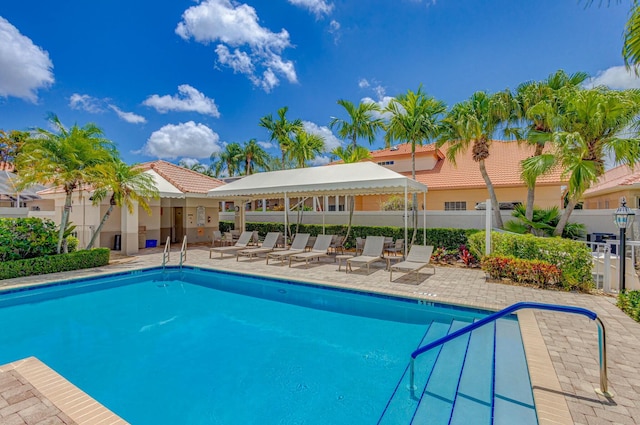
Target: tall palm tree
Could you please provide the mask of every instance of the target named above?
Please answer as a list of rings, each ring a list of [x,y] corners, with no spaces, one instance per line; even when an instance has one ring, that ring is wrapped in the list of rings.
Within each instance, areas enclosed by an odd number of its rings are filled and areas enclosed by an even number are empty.
[[[338,147],[331,151],[331,154],[339,158],[345,163],[355,163],[370,159],[372,158],[371,152],[367,148],[356,145],[350,145],[346,148]],[[349,210],[349,218],[347,230],[345,237],[345,241],[348,239],[352,225],[352,221],[354,209],[354,198],[352,195],[350,205],[352,206]]]
[[[39,128],[35,130],[33,135],[25,141],[21,151],[16,160],[16,166],[20,170],[18,184],[20,190],[35,184],[41,184],[63,186],[65,193],[65,201],[60,225],[57,252],[61,252],[65,233],[68,224],[69,212],[71,208],[73,191],[87,184],[99,184],[104,176],[98,171],[102,164],[113,161],[117,156],[117,152],[113,143],[105,138],[103,131],[94,124],[87,124],[82,127],[75,125],[69,129],[65,128],[57,116],[52,114],[48,117],[50,124],[55,128],[55,132]]]
[[[210,158],[212,162],[211,168],[215,177],[219,177],[225,169],[229,177],[232,177],[240,172],[240,166],[243,156],[243,150],[239,143],[235,142],[227,144],[222,152],[213,153]]]
[[[129,213],[134,213],[135,202],[149,214],[151,214],[151,210],[148,203],[149,198],[157,199],[159,195],[154,179],[151,175],[144,173],[144,170],[134,165],[130,166],[119,159],[110,163],[106,163],[99,167],[99,170],[103,175],[101,182],[97,184],[92,196],[93,204],[99,206],[102,200],[111,192],[109,207],[103,216],[98,226],[95,230],[86,248],[91,249],[99,236],[102,228],[111,215],[115,206],[128,208]]]
[[[473,160],[478,163],[481,174],[484,180],[492,202],[496,224],[500,228],[504,227],[494,187],[486,169],[485,161],[490,155],[490,149],[493,135],[501,126],[512,118],[513,102],[511,93],[507,91],[491,94],[481,91],[473,94],[470,99],[454,105],[443,121],[443,130],[438,146],[449,143],[446,156],[454,165],[458,155],[463,154],[471,147]]]
[[[521,177],[528,186],[525,217],[529,222],[533,219],[536,179],[552,170],[554,162],[544,161],[545,157],[541,156],[554,131],[557,127],[559,116],[563,113],[562,108],[563,104],[560,100],[564,92],[579,89],[580,85],[588,78],[588,74],[580,72],[569,75],[564,70],[559,70],[544,80],[526,82],[518,86],[514,97],[515,101],[517,123],[518,127],[513,133],[518,140],[523,140],[534,148],[534,155],[526,160],[530,166],[524,167]]]
[[[198,162],[188,163],[182,159],[178,164],[179,166],[196,172],[202,174],[212,177],[213,173],[211,169],[205,165],[201,163]]]
[[[374,142],[377,131],[385,129],[383,120],[374,116],[376,112],[381,112],[380,108],[376,103],[370,102],[361,103],[356,107],[352,102],[341,99],[337,103],[343,107],[347,113],[349,118],[346,120],[334,117],[330,120],[330,129],[337,127],[338,135],[345,140],[349,140],[354,148],[357,144],[357,139],[364,138],[371,144]]]
[[[307,161],[315,159],[319,154],[323,152],[325,148],[324,139],[320,136],[316,134],[311,134],[304,130],[296,132],[289,149],[288,154],[288,158],[296,163],[298,168],[304,168]]]
[[[242,156],[244,160],[245,175],[249,175],[253,173],[256,167],[260,169],[268,169],[269,155],[258,143],[254,137],[242,146]]]
[[[421,85],[416,93],[408,89],[407,94],[402,94],[391,100],[384,112],[390,113],[390,118],[386,128],[385,143],[389,148],[394,140],[411,143],[412,179],[416,180],[415,155],[416,144],[421,147],[424,143],[437,138],[442,130],[441,120],[446,110],[445,103],[425,94]],[[417,194],[413,193],[413,234],[411,244],[414,243],[417,232]]]
[[[560,236],[572,212],[584,193],[605,171],[604,163],[607,156],[612,156],[617,164],[624,164],[632,166],[640,160],[640,140],[637,135],[638,117],[640,113],[640,89],[618,91],[600,87],[570,92],[564,100],[566,104],[559,126],[560,130],[553,134],[553,141],[557,147],[557,152],[545,154],[558,162],[568,177],[567,204],[553,234]]]
[[[640,4],[638,0],[633,0],[629,17],[624,30],[624,42],[622,52],[626,67],[629,69],[633,68],[637,76],[640,74]]]
[[[303,125],[301,119],[296,119],[293,121],[289,121],[286,117],[289,108],[285,106],[277,110],[278,118],[275,120],[271,114],[265,116],[260,119],[259,125],[270,131],[270,140],[278,142],[282,155],[282,169],[286,169],[286,156],[291,144],[291,139],[296,132],[303,129]]]

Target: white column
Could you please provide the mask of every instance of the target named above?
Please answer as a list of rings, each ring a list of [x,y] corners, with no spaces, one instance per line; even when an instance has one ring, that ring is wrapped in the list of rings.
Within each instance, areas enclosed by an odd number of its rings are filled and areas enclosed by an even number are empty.
[[[265,212],[266,212],[266,199],[262,199],[262,211]]]
[[[138,203],[134,201],[133,204],[133,213],[129,213],[127,208],[121,208],[121,252],[128,255],[138,253],[139,248],[138,231],[139,222],[138,217]]]
[[[405,199],[404,206],[404,236],[405,240],[404,249],[404,253],[405,259],[407,256],[407,246],[409,242],[408,237],[408,215],[407,211],[408,203],[408,194],[407,185],[405,181],[404,194],[404,201]]]
[[[335,210],[336,212],[339,211],[339,197],[337,196],[335,196]]]
[[[317,210],[317,197],[315,196],[312,197],[313,211],[316,212]]]
[[[223,212],[227,211],[226,210],[226,201],[222,201],[221,206],[222,213]]]

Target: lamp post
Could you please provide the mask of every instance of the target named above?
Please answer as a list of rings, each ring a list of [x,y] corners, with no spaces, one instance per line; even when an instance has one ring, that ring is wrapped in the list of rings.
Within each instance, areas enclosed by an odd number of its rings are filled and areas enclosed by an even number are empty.
[[[619,268],[619,288],[620,292],[625,292],[626,254],[626,229],[632,225],[635,214],[631,209],[626,206],[626,198],[622,197],[620,200],[621,205],[614,213],[614,220],[616,225],[620,231]]]

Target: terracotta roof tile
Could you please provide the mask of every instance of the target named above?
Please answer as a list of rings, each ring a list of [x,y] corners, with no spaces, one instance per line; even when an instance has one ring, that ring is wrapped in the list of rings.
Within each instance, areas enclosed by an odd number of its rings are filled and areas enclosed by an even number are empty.
[[[372,159],[377,160],[381,158],[411,155],[411,146],[408,142],[403,144],[396,145],[391,148],[382,149],[371,152]],[[444,159],[439,149],[436,148],[435,144],[431,144],[427,144],[420,146],[416,146],[416,154],[430,153],[434,153]]]
[[[599,192],[613,190],[620,186],[640,185],[640,162],[632,168],[626,165],[621,165],[605,172],[598,180],[598,182],[591,186],[584,194],[585,197],[591,196]]]
[[[478,188],[486,187],[477,163],[472,158],[472,150],[470,149],[456,157],[456,166],[446,159],[439,160],[433,170],[418,171],[415,178],[420,182],[427,185],[431,189]],[[522,170],[520,162],[533,154],[533,149],[523,144],[494,140],[491,145],[490,156],[485,161],[487,171],[492,182],[496,187],[501,186],[506,187],[523,185],[520,175]],[[547,175],[540,177],[536,183],[540,185],[565,183],[567,178],[562,178],[560,168]],[[440,148],[443,154],[447,153],[448,143]]]
[[[178,189],[184,193],[198,193],[203,194],[214,188],[218,187],[224,184],[221,180],[213,178],[177,165],[161,160],[140,164],[139,166],[147,170],[152,169]]]
[[[15,171],[15,168],[13,164],[9,162],[0,161],[0,171],[4,171],[13,172]]]

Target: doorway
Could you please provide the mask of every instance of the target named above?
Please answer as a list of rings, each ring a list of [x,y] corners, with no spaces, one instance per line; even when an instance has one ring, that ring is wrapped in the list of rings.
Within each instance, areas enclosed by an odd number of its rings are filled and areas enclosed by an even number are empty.
[[[173,242],[181,242],[184,236],[183,217],[183,207],[174,207],[174,230],[175,228],[174,238],[175,238]]]

